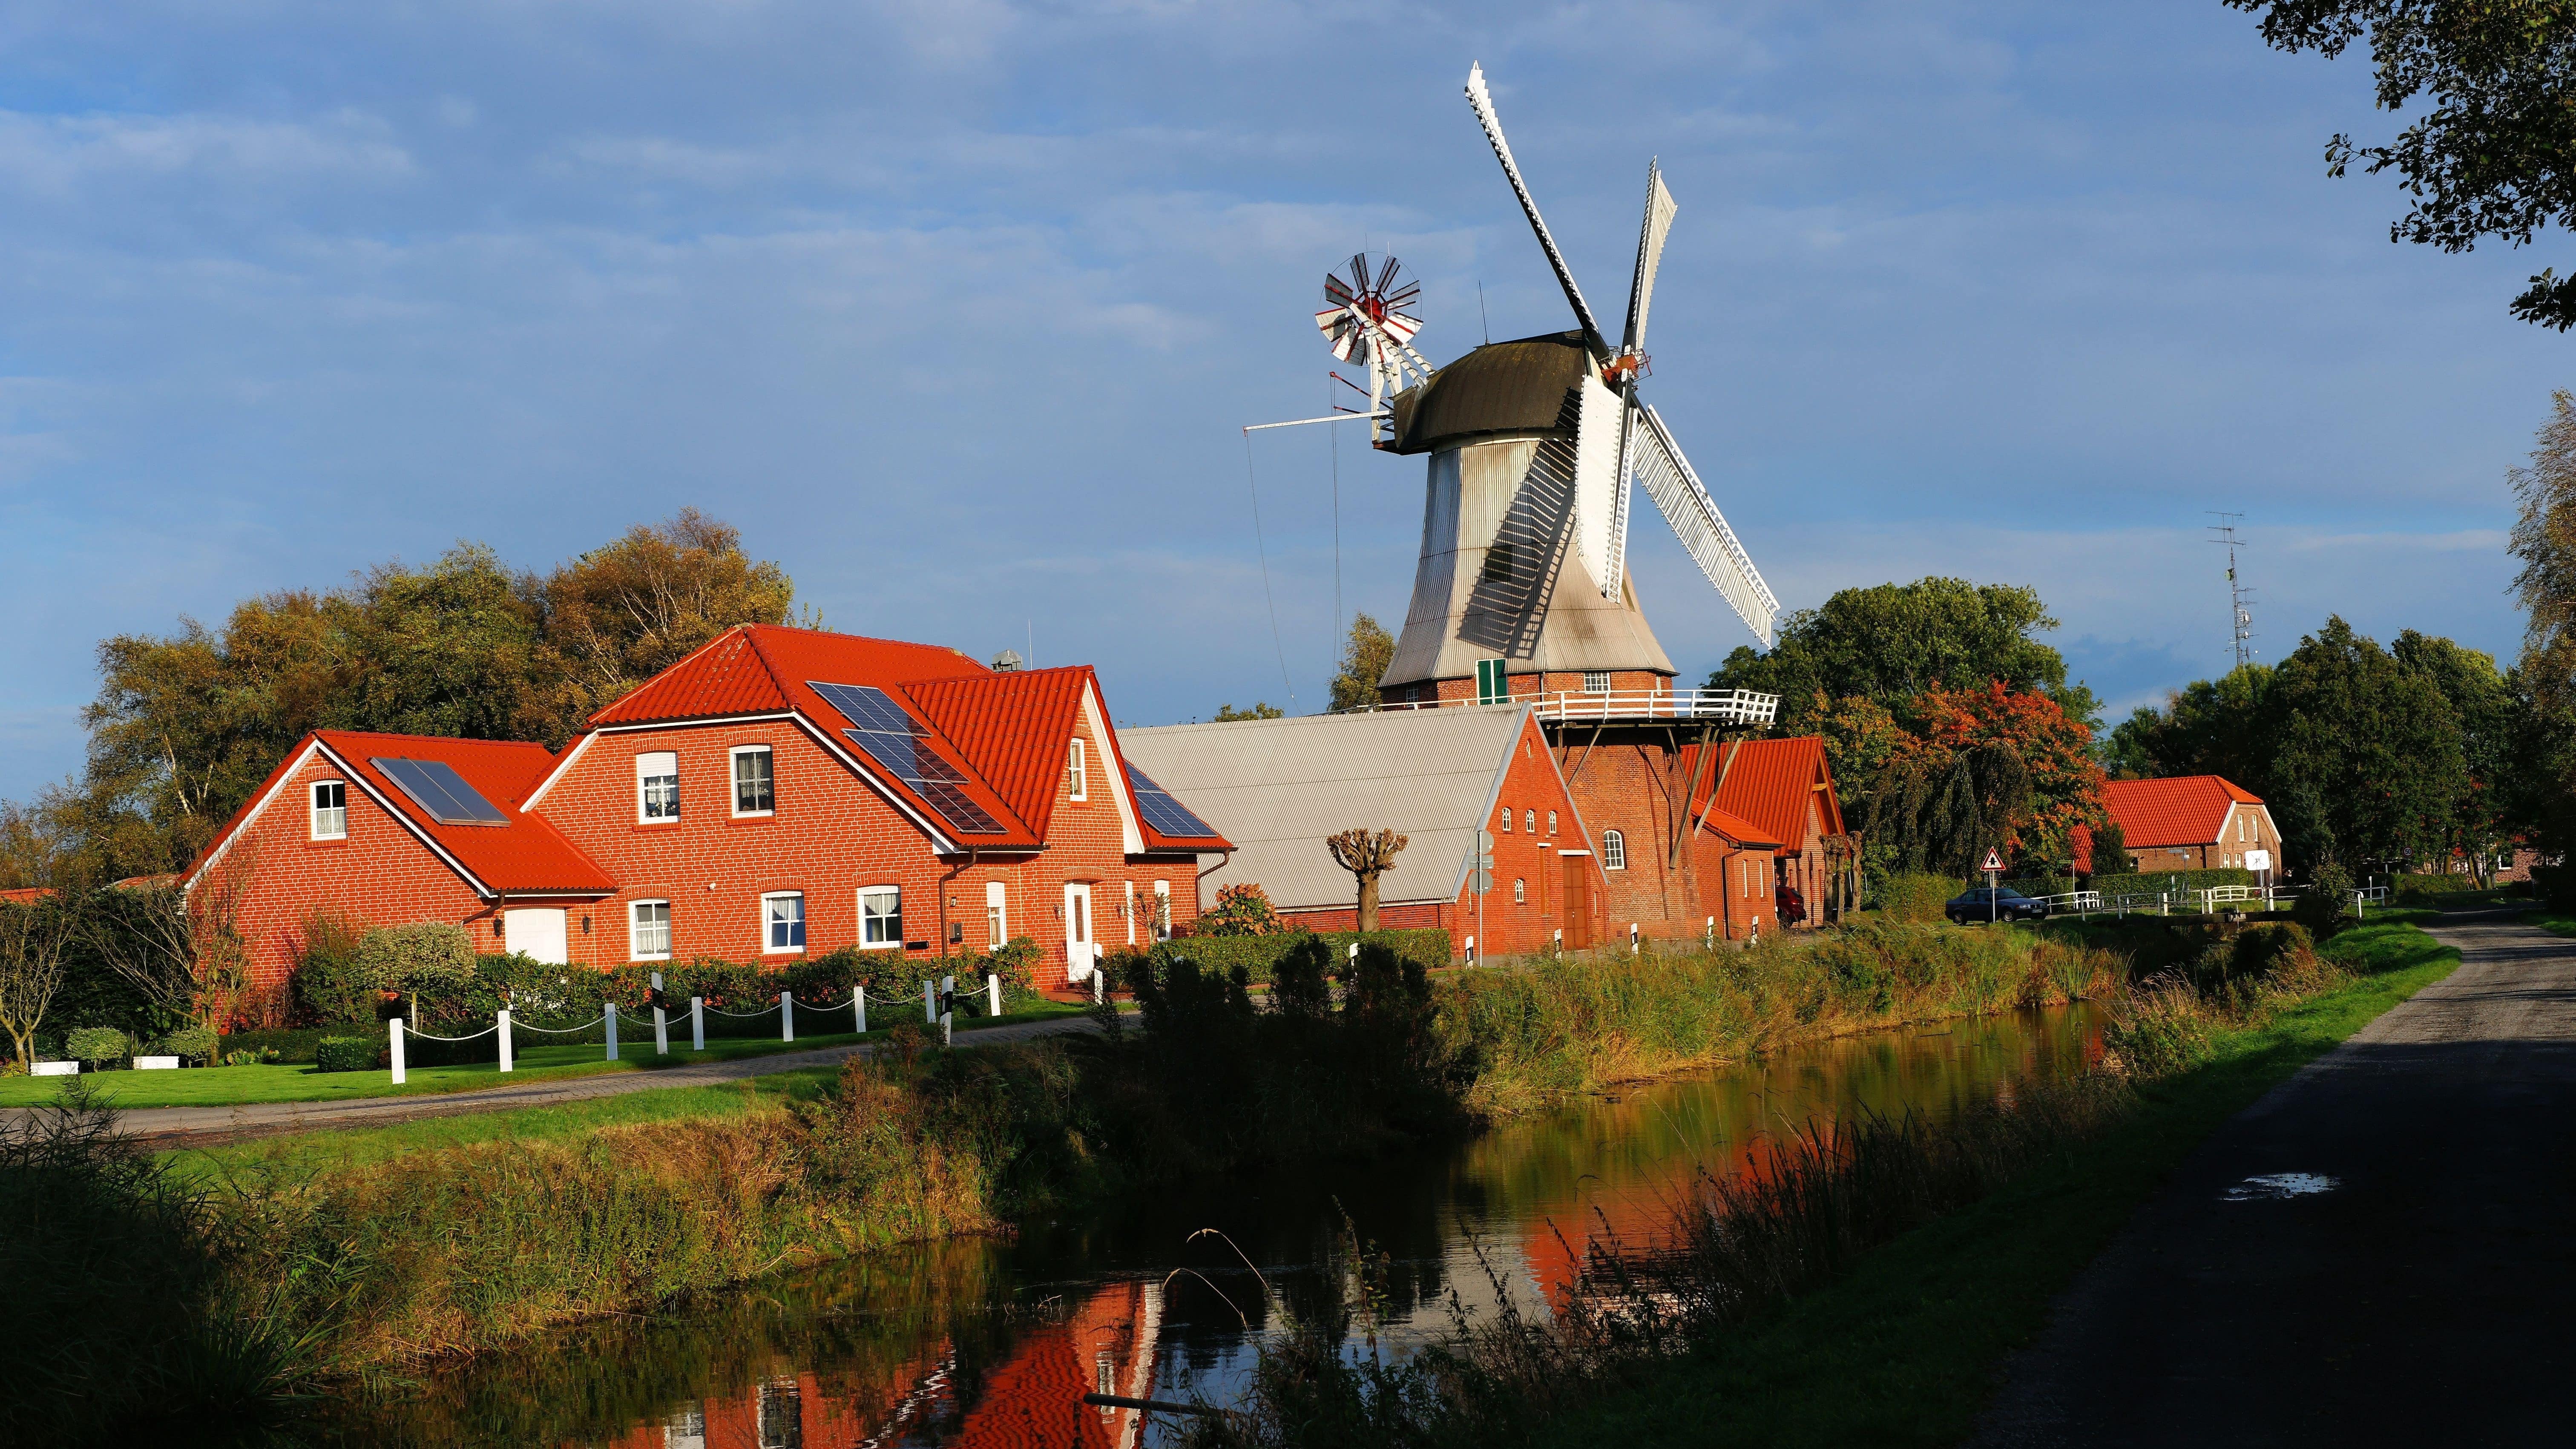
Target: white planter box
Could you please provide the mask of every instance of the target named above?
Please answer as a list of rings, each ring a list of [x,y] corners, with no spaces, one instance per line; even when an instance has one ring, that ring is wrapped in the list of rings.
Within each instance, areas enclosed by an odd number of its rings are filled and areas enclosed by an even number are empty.
[[[174,1054],[165,1056],[139,1056],[133,1059],[133,1067],[138,1070],[180,1069],[182,1059]]]
[[[80,1064],[76,1061],[40,1061],[32,1064],[31,1073],[35,1076],[71,1076],[79,1074]]]

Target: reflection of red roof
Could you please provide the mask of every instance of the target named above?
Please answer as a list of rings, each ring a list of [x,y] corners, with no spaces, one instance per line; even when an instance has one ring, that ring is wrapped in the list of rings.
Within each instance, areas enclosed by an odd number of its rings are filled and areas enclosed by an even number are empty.
[[[2218,844],[2233,804],[2262,805],[2261,799],[2215,774],[2158,779],[2107,782],[2102,793],[2107,814],[2121,826],[2128,848]]]
[[[0,901],[16,904],[31,904],[51,896],[55,893],[52,888],[39,887],[0,889]]]
[[[1718,791],[1718,809],[1748,822],[1760,840],[1791,851],[1804,848],[1811,800],[1822,808],[1821,834],[1842,834],[1842,821],[1820,735],[1789,738],[1747,740],[1738,745],[1719,747],[1725,778]],[[1694,800],[1695,807],[1706,802],[1706,786]]]

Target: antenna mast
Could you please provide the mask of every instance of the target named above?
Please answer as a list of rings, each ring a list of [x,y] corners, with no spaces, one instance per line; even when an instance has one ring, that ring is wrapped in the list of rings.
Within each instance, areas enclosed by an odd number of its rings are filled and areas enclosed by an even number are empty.
[[[2225,546],[2228,552],[2226,576],[2230,586],[2231,606],[2231,626],[2235,667],[2240,668],[2251,662],[2250,640],[2254,637],[2249,605],[2254,591],[2240,582],[2236,553],[2241,541],[2235,524],[2246,515],[2212,510],[2210,515],[2221,519],[2221,523],[2209,526],[2212,536],[2209,541]]]

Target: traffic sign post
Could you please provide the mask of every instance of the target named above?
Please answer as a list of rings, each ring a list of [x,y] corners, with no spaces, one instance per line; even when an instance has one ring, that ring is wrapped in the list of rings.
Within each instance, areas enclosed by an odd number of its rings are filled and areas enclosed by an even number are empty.
[[[1989,887],[1990,925],[1999,920],[1998,885],[1998,876],[2003,864],[1997,849],[1990,847],[1980,868],[1989,876]]]

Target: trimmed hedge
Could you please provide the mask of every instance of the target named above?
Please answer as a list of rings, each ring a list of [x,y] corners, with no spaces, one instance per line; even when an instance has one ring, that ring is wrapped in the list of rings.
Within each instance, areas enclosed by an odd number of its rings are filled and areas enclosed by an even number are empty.
[[[296,1028],[292,1029],[262,1029],[228,1033],[221,1037],[219,1047],[222,1054],[227,1056],[239,1050],[256,1054],[269,1051],[277,1053],[275,1060],[285,1064],[308,1065],[314,1063],[317,1044],[324,1036],[342,1033],[345,1029],[323,1028]]]
[[[1946,903],[1965,889],[1961,880],[1941,875],[1921,873],[1899,873],[1889,877],[1878,887],[1876,904],[1888,920],[1905,923],[1927,923],[1942,920]]]
[[[316,1046],[315,1063],[320,1072],[366,1071],[375,1068],[379,1044],[372,1038],[340,1036],[321,1037]]]
[[[2472,892],[2482,889],[2473,875],[2447,874],[2406,874],[2393,877],[2391,895],[2398,900]]]
[[[1356,932],[1316,933],[1294,931],[1270,935],[1189,937],[1156,946],[1153,955],[1180,955],[1208,971],[1226,975],[1238,964],[1245,967],[1254,983],[1270,982],[1275,964],[1302,943],[1319,935],[1330,945],[1334,961],[1345,959],[1351,944],[1362,939]],[[1448,930],[1433,927],[1378,931],[1364,939],[1390,948],[1400,963],[1409,962],[1430,970],[1452,964],[1452,944]],[[1112,976],[1113,981],[1126,979],[1122,972]]]
[[[73,1029],[65,1036],[64,1051],[66,1058],[86,1063],[123,1061],[131,1054],[132,1041],[124,1032],[112,1027],[93,1026]]]
[[[156,1054],[203,1060],[211,1059],[217,1048],[218,1037],[212,1029],[200,1026],[191,1026],[171,1032],[154,1044]]]

